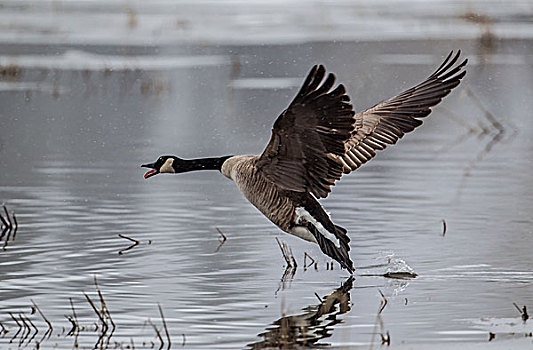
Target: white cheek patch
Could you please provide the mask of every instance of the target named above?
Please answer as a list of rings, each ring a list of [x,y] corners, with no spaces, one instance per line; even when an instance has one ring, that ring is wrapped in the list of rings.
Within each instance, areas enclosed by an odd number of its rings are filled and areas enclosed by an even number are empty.
[[[174,161],[174,159],[172,158],[168,158],[158,171],[161,173],[175,173],[175,171],[172,165]]]
[[[338,248],[340,248],[340,243],[336,236],[325,229],[322,224],[315,219],[308,211],[301,207],[297,208],[296,207],[297,221],[299,224],[303,220],[312,223],[323,236],[329,240]]]

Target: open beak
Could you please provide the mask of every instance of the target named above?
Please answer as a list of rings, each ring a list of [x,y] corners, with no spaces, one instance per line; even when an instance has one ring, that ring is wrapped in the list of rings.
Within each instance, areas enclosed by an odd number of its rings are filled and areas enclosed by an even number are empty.
[[[143,167],[152,169],[150,170],[144,174],[144,178],[147,179],[153,176],[158,174],[160,172],[156,169],[155,168],[155,164],[153,163],[149,164],[144,164],[140,166]]]

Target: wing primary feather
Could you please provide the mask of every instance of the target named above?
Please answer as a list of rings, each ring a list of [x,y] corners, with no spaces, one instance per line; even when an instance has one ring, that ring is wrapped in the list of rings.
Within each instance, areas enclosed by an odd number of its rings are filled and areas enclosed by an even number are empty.
[[[309,85],[308,88],[308,94],[311,93],[319,86],[323,79],[325,74],[325,69],[323,65],[319,65],[315,75],[314,75],[313,79]]]
[[[313,100],[322,95],[326,93],[333,85],[335,81],[335,75],[331,73],[330,73],[326,79],[320,87],[314,91],[310,93],[307,97],[307,99],[312,100]]]
[[[462,66],[458,66],[457,68],[452,71],[438,78],[445,82],[449,79],[448,78],[455,80],[453,81],[457,81],[457,79],[461,79],[467,73],[464,71],[456,76],[453,75],[457,74],[462,68]]]
[[[430,76],[431,77],[438,75],[438,73],[447,63],[453,54],[454,51],[452,49],[446,58],[443,62]],[[459,52],[460,54],[460,49]]]
[[[295,100],[300,98],[306,95],[309,89],[309,86],[311,82],[314,78],[316,74],[318,69],[318,65],[314,65],[308,74],[301,88],[297,94]]]
[[[453,59],[451,59],[448,63],[448,61],[453,54],[453,49],[443,63],[431,76],[438,76],[449,69],[458,59],[460,55],[461,51],[460,49],[456,54]]]
[[[347,101],[350,101],[350,99],[348,95],[343,96],[346,92],[346,90],[343,84],[339,84],[335,89],[328,93],[328,96],[331,98],[339,98],[337,97],[347,98]]]

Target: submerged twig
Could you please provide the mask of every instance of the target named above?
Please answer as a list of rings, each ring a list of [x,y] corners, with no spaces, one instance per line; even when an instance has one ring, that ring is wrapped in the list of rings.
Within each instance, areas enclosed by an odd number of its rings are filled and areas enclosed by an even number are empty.
[[[11,312],[8,312],[8,313],[13,320],[14,320],[18,327],[18,329],[16,333],[14,335],[10,340],[10,343],[14,341],[13,340],[17,338],[17,337],[20,333],[22,330],[22,326],[19,322],[14,316]]]
[[[385,343],[388,347],[390,344],[390,335],[388,330],[387,333],[384,335],[383,333],[379,334],[381,335],[381,341],[382,341],[381,345],[385,345]]]
[[[32,327],[33,328],[38,332],[38,329],[32,321],[28,316],[24,315],[26,318],[26,319]]]
[[[277,237],[275,238],[282,253],[283,257],[287,264],[283,274],[281,278],[280,283],[275,293],[276,294],[280,289],[284,290],[287,280],[292,281],[295,275],[298,266],[291,249],[288,246],[285,242],[281,242]]]
[[[163,325],[168,342],[167,350],[171,348],[171,341],[167,326],[166,321],[164,317],[162,309],[159,303],[158,302],[158,307],[161,317]]]
[[[289,248],[291,260],[294,268],[296,269],[298,266],[298,265],[292,251],[292,248]]]
[[[48,334],[48,337],[50,337],[53,331],[53,327],[52,324],[46,317],[35,302],[34,301],[30,299],[31,303],[32,301],[33,306],[39,313],[48,326],[48,330],[47,331],[43,337],[43,340]]]
[[[513,303],[513,304],[518,311],[520,312],[522,320],[525,322],[529,319],[529,316],[527,312],[527,307],[524,305],[522,309],[514,302]]]
[[[130,237],[126,236],[122,234],[118,234],[119,237],[129,240],[135,243],[132,244],[132,245],[126,248],[119,251],[118,254],[121,255],[126,251],[127,251],[131,249],[140,244],[140,241]]]
[[[67,336],[75,335],[74,334],[79,326],[77,324],[73,317],[69,315],[65,315],[65,318],[70,322],[72,327],[71,328],[67,334]]]
[[[27,344],[30,344],[36,336],[37,335],[39,331],[38,329],[32,321],[27,315],[26,318],[29,323],[33,328],[36,331],[33,334],[28,340]]]
[[[160,342],[160,345],[159,350],[163,349],[164,343],[163,339],[159,330],[155,324],[150,321],[152,320],[148,319],[148,324],[152,325],[153,328],[156,333],[156,335],[158,338]]]
[[[0,229],[3,227],[2,231],[0,235],[0,241],[7,233],[3,246],[3,250],[6,250],[10,239],[14,242],[18,228],[18,221],[13,211],[11,217],[8,210],[5,204],[3,204],[3,211],[5,214],[5,219],[3,214],[0,211]]]
[[[382,300],[380,304],[380,309],[379,307],[378,315],[380,315],[385,308],[388,303],[388,301],[384,294],[378,288],[378,291],[380,294],[382,298]]]
[[[0,221],[2,222],[3,226],[8,227],[9,227],[9,223],[5,220],[1,213],[0,214]]]
[[[18,222],[16,218],[15,214],[13,211],[12,216],[15,226],[14,224],[13,235],[13,236],[12,240],[15,241],[17,232],[18,230]]]
[[[276,236],[275,238],[276,240],[284,258],[287,264],[287,267],[292,267],[292,266],[289,254],[287,250],[288,250],[287,246],[285,242],[281,243],[279,239]]]
[[[316,264],[316,260],[310,256],[307,252],[304,252],[304,263],[303,261],[304,268],[304,272],[308,268],[312,266],[314,265],[312,264]],[[309,265],[306,264],[306,260],[308,257],[311,261]]]
[[[22,326],[14,316],[11,312],[8,312],[8,313],[10,316],[15,322],[19,328],[22,328]]]
[[[10,240],[12,231],[11,228],[7,227],[6,226],[5,232],[7,229],[7,237],[5,239],[4,244],[2,249],[5,251],[7,248],[9,240]]]
[[[8,227],[4,227],[4,229],[3,229],[1,234],[0,235],[0,240],[3,239],[4,235],[6,234],[9,229]],[[0,216],[1,218],[1,213]]]
[[[104,299],[103,294],[99,288],[97,280],[96,275],[94,275],[94,280],[95,288],[99,297],[101,306],[101,314],[110,322],[112,327],[110,332],[108,336],[107,337],[105,348],[108,348],[111,339],[115,331],[116,327],[116,326],[111,316],[111,314]],[[104,335],[108,328],[104,329],[106,330],[103,330],[102,337],[103,338],[103,334]],[[102,346],[103,344],[103,340],[102,338]],[[107,323],[106,321],[106,325],[107,327]]]
[[[129,240],[135,243],[135,245],[141,244],[140,243],[140,241],[135,239],[122,234],[118,234],[119,237]]]
[[[18,221],[14,212],[13,211],[12,216],[15,226],[15,232],[18,228]]]
[[[218,239],[219,243],[220,243],[218,247],[216,248],[215,253],[219,251],[220,249],[224,244],[227,240],[227,238],[225,234],[217,227],[216,228],[216,229],[220,236]]]
[[[74,335],[74,341],[73,348],[76,349],[78,348],[78,338],[81,328],[79,325],[79,322],[77,316],[72,299],[73,298],[69,298],[69,300],[71,307],[73,315],[73,319],[75,323],[74,325],[75,327],[66,335]]]
[[[6,215],[7,220],[9,223],[9,228],[11,229],[13,226],[13,224],[9,216],[9,213],[5,204],[3,204],[3,208]]]
[[[219,241],[222,245],[225,241],[226,243],[227,238],[225,234],[217,227],[216,228],[217,232],[219,233],[221,237],[219,237]]]
[[[103,294],[99,288],[96,276],[95,274],[94,279],[94,284],[100,300],[102,311],[101,311],[104,316],[109,320],[112,326],[112,329],[111,334],[115,331],[116,327],[116,326],[111,316],[110,310],[109,309],[104,299]]]
[[[103,339],[108,329],[109,328],[105,319],[105,313],[101,314],[94,303],[89,296],[85,293],[82,294],[86,297],[86,298],[88,302],[91,306],[93,310],[101,322],[102,324],[102,329],[100,334],[94,347],[96,349],[99,345],[104,346],[103,341]],[[96,326],[98,330],[98,325],[96,325]],[[108,340],[108,342],[110,338],[109,336]],[[111,333],[110,337],[113,334]]]
[[[19,343],[19,347],[23,344],[31,332],[31,329],[29,325],[24,318],[22,313],[19,313],[19,317],[23,325],[24,329],[22,336]]]
[[[79,324],[77,316],[72,299],[73,298],[69,298],[69,300],[71,307],[73,315],[73,318],[76,323],[76,325],[80,325]],[[78,328],[79,330],[79,327]]]
[[[103,315],[101,315],[101,314],[94,303],[89,296],[85,293],[82,294],[86,297],[86,298],[88,302],[91,306],[93,310],[99,319],[102,323],[102,329],[103,327],[102,333],[104,334],[107,332],[108,326]]]

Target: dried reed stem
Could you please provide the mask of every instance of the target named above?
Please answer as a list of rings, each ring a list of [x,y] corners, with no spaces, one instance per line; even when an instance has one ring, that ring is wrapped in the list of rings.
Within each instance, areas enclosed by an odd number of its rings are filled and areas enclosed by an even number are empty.
[[[158,307],[161,317],[163,325],[168,342],[167,350],[171,348],[171,341],[167,326],[166,321],[164,317],[162,309],[159,303],[158,302]]]
[[[154,328],[154,329],[159,340],[161,344],[159,349],[162,349],[164,345],[164,342],[159,330],[158,329],[154,323],[153,324],[149,318],[147,322]]]
[[[225,242],[226,242],[227,238],[225,234],[217,227],[216,228],[217,232],[219,233],[220,237],[218,237],[218,239],[219,243],[220,243],[218,247],[216,248],[215,253],[218,252]]]
[[[12,222],[9,216],[9,214],[7,208],[5,204],[3,204],[3,208],[6,215],[6,218],[9,223],[9,228],[12,228]]]
[[[219,236],[219,242],[222,244],[226,242],[227,238],[225,234],[217,227],[216,228],[217,232],[219,233],[222,239],[222,241]]]
[[[292,267],[291,261],[289,256],[287,252],[287,247],[285,242],[281,243],[279,239],[277,237],[275,238],[282,253],[283,257],[284,258],[286,262],[288,267]]]
[[[8,312],[8,313],[15,322],[19,328],[22,328],[22,326],[14,316],[11,312]]]
[[[94,279],[94,284],[100,300],[102,311],[101,310],[102,315],[106,316],[109,320],[112,326],[112,333],[116,330],[116,326],[112,318],[108,307],[104,299],[103,294],[100,289],[98,285],[97,279],[95,274]]]
[[[380,303],[380,308],[378,312],[378,315],[380,315],[385,308],[388,303],[388,301],[384,294],[378,288],[378,291],[380,294],[382,298],[381,305]]]
[[[1,213],[0,214],[0,222],[1,220],[3,224],[6,228],[10,226],[9,225],[8,222],[4,219]]]
[[[107,331],[108,327],[104,317],[102,316],[96,307],[94,303],[86,293],[83,293],[83,294],[86,298],[88,302],[91,306],[93,309],[95,313],[102,323],[103,331],[102,329],[102,334],[105,334]]]
[[[134,248],[136,246],[140,244],[140,241],[130,237],[126,236],[122,234],[118,234],[119,237],[129,240],[135,243],[132,244],[132,245],[126,248],[119,251],[118,254],[121,255],[126,251],[127,251]]]
[[[34,301],[30,299],[30,300],[35,308],[39,313],[40,315],[47,324],[48,325],[48,329],[46,333],[50,332],[50,336],[52,334],[53,328],[52,324],[46,317],[35,302]]]
[[[304,252],[304,269],[308,269],[307,268],[312,266],[316,263],[315,259],[310,256],[307,252]],[[306,258],[308,258],[312,261],[311,262],[308,266],[306,263]]]
[[[5,327],[1,321],[0,322],[0,326],[2,329],[0,332],[0,334],[4,333],[8,333],[9,332],[6,327]]]
[[[122,234],[118,234],[119,237],[129,240],[135,243],[135,245],[136,245],[140,244],[140,241],[130,237],[126,236]]]

